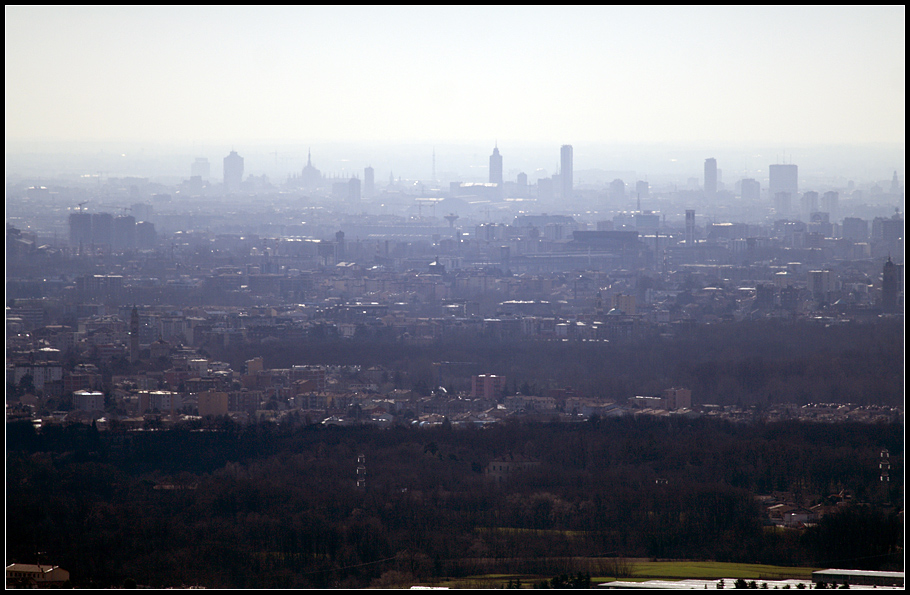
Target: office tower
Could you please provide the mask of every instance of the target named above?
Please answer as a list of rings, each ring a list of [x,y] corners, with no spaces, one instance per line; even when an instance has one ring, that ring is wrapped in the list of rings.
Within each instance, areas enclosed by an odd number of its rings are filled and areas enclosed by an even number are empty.
[[[777,215],[788,215],[791,208],[791,194],[788,192],[778,192],[773,195],[774,203],[774,209]]]
[[[489,159],[489,182],[491,183],[498,184],[501,188],[503,184],[503,178],[502,157],[497,147],[494,147],[493,152]]]
[[[686,228],[685,235],[685,243],[687,247],[693,247],[695,243],[695,210],[688,209],[686,210],[685,221]]]
[[[537,180],[538,198],[542,200],[550,200],[554,197],[553,182],[552,178],[541,178]]]
[[[361,199],[361,183],[359,179],[355,178],[351,178],[348,183],[348,202],[355,205],[360,203]]]
[[[829,191],[824,193],[821,204],[822,210],[828,213],[833,218],[838,210],[839,202],[839,193],[835,191]]]
[[[223,159],[224,193],[227,194],[239,192],[243,174],[243,158],[233,151]]]
[[[210,165],[208,159],[203,157],[195,158],[195,162],[191,165],[191,177],[199,177],[204,181],[209,179],[210,175]]]
[[[705,160],[704,169],[704,189],[707,197],[712,198],[716,195],[717,189],[718,175],[716,159],[714,158],[709,158]]]
[[[774,164],[769,166],[769,196],[774,199],[778,193],[785,192],[794,198],[798,193],[798,167],[794,164]]]
[[[562,195],[565,199],[571,198],[573,194],[573,147],[570,145],[563,145],[560,152],[561,162],[561,166],[560,171]]]
[[[517,177],[517,181],[518,191],[520,197],[527,197],[528,193],[528,178],[526,173],[520,172]]]
[[[801,211],[804,216],[808,218],[813,213],[818,211],[818,200],[819,196],[818,192],[812,191],[806,191],[801,198]]]
[[[92,215],[84,212],[78,212],[69,214],[69,222],[70,244],[74,247],[90,244],[92,240]]]
[[[859,218],[847,217],[843,219],[842,230],[842,237],[853,242],[866,242],[869,237],[869,231],[868,222]]]
[[[755,201],[759,201],[761,191],[760,184],[757,180],[749,178],[741,180],[741,195],[743,200]]]
[[[366,198],[370,199],[374,197],[374,170],[370,165],[364,169],[364,175],[363,194]]]
[[[625,200],[625,184],[623,180],[619,179],[615,179],[615,180],[611,182],[609,188],[611,200],[619,202]]]
[[[94,244],[101,245],[110,245],[112,241],[113,229],[113,216],[109,213],[97,213],[92,215],[92,240]]]
[[[639,180],[636,184],[636,194],[638,198],[649,198],[649,184],[647,181],[643,181]]]
[[[892,262],[890,255],[883,266],[882,283],[882,310],[886,313],[895,313],[898,311],[897,306],[898,286],[896,265]]]

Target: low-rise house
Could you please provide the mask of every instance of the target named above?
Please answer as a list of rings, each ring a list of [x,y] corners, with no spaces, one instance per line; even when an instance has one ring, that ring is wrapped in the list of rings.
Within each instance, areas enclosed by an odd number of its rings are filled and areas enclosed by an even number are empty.
[[[485,470],[485,475],[498,484],[505,482],[517,472],[532,469],[539,466],[540,462],[521,455],[511,455],[492,460],[487,466]]]
[[[13,563],[6,567],[6,584],[7,588],[35,587],[40,588],[61,587],[70,580],[70,573],[58,566],[38,564],[39,565]]]

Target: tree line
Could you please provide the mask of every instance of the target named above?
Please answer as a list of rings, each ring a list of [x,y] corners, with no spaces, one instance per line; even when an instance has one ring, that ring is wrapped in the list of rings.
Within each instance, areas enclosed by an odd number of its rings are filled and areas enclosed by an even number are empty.
[[[899,321],[885,319],[876,322],[828,325],[812,322],[753,321],[711,325],[680,325],[636,339],[607,343],[602,342],[506,340],[452,334],[429,344],[413,345],[394,338],[373,337],[361,340],[345,340],[328,336],[259,344],[233,344],[226,348],[208,347],[212,357],[226,361],[239,370],[253,357],[262,356],[269,368],[286,368],[299,364],[384,366],[401,378],[398,388],[434,387],[433,361],[476,362],[472,374],[491,373],[505,375],[513,389],[527,384],[541,390],[571,387],[586,396],[617,400],[640,394],[656,394],[668,387],[680,386],[692,389],[694,402],[726,405],[763,406],[778,403],[844,403],[903,406],[903,327]]]
[[[202,585],[212,587],[364,587],[390,572],[419,579],[470,574],[477,569],[519,564],[553,576],[566,572],[565,566],[547,566],[546,560],[580,557],[654,557],[818,566],[848,559],[854,567],[889,568],[902,541],[898,512],[902,502],[902,428],[896,425],[734,424],[712,420],[596,419],[576,424],[509,423],[487,429],[327,428],[320,426],[286,429],[265,423],[241,427],[224,421],[216,427],[147,432],[100,432],[89,426],[49,427],[37,432],[27,423],[7,424],[7,560],[33,563],[37,553],[70,571],[74,586],[118,586],[128,579],[154,586]],[[844,489],[869,506],[852,506],[803,532],[769,530],[754,496],[776,490],[799,491],[819,499]],[[538,461],[538,465],[496,485],[483,472],[489,461],[512,455]],[[882,447],[891,450],[892,482],[882,487],[876,466]],[[366,487],[356,488],[358,456],[365,456]]]

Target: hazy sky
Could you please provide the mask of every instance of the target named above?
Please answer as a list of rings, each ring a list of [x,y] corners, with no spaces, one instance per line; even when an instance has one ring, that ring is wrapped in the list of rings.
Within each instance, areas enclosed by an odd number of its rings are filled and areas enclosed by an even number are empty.
[[[346,7],[240,8],[218,7],[6,7],[6,141],[33,140],[166,142],[170,143],[317,142],[454,142],[627,143],[836,143],[905,142],[905,7],[664,7],[660,8],[524,7]]]

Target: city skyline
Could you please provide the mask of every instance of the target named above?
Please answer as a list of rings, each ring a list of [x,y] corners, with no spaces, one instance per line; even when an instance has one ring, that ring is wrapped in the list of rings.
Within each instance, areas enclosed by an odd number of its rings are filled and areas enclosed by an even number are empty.
[[[356,11],[334,7],[288,9],[230,8],[215,14],[204,8],[13,7],[6,10],[7,142],[38,141],[230,144],[306,142],[472,143],[494,136],[501,146],[520,144],[666,143],[749,144],[789,147],[808,144],[904,143],[904,7],[613,8],[360,8]]]

